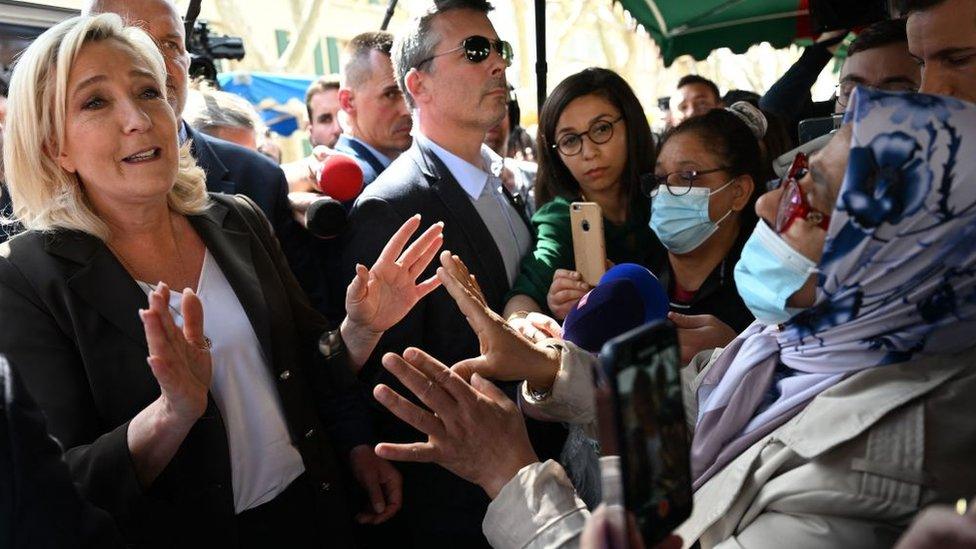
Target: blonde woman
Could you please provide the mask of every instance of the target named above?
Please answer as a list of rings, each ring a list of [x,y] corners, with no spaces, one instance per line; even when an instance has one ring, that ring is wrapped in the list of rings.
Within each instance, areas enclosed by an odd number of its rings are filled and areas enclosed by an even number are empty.
[[[373,455],[358,408],[351,376],[371,352],[380,335],[437,285],[436,279],[415,283],[442,243],[441,226],[433,226],[400,254],[420,220],[412,217],[395,234],[371,270],[360,266],[347,292],[347,317],[336,331],[309,307],[261,213],[248,198],[206,194],[203,173],[177,140],[177,120],[166,99],[164,60],[150,37],[109,14],[71,19],[45,32],[24,52],[13,75],[4,156],[14,216],[27,230],[0,247],[0,351],[17,364],[29,391],[35,396],[84,496],[113,515],[129,544],[159,546],[265,546],[350,545],[350,528],[337,460],[349,458],[354,473],[369,492],[372,509],[359,515],[360,522],[381,522],[400,509],[400,477],[389,464]]]

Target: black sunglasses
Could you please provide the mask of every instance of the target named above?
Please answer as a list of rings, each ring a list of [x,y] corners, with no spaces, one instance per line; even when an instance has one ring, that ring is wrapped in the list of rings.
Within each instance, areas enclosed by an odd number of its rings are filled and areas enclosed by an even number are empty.
[[[500,39],[492,40],[486,37],[478,35],[474,35],[464,39],[459,46],[450,50],[429,57],[424,59],[414,66],[418,68],[430,61],[438,57],[450,54],[460,50],[464,51],[465,58],[472,63],[480,63],[486,60],[490,55],[493,48],[500,55],[505,62],[506,66],[510,66],[514,57],[514,53],[510,43]]]

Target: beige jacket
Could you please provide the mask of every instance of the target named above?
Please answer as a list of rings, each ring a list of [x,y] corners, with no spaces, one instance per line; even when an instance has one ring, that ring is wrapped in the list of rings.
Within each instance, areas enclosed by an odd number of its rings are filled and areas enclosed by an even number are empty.
[[[950,502],[976,494],[976,346],[959,354],[928,358],[863,371],[820,394],[801,413],[747,449],[696,492],[693,514],[678,530],[687,547],[699,540],[703,547],[737,548],[890,547],[918,510],[934,502]],[[559,465],[551,461],[527,466],[507,485],[489,507],[482,527],[493,547],[575,547],[588,514]],[[539,404],[528,399],[522,405],[543,407],[551,417],[562,412],[592,419],[592,395],[589,411],[585,410],[592,357],[572,347],[564,353],[563,367],[548,401]],[[703,376],[719,352],[689,365],[685,399],[690,419],[697,416],[694,395]]]

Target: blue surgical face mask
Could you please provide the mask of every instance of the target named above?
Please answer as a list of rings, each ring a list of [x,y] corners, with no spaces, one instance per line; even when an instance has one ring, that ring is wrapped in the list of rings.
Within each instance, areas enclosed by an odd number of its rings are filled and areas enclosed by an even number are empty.
[[[684,254],[696,249],[718,229],[719,224],[732,214],[732,209],[716,222],[711,221],[709,214],[709,197],[722,191],[732,184],[736,179],[732,179],[723,186],[713,191],[703,187],[691,187],[686,194],[676,196],[659,186],[652,195],[650,227],[665,247],[674,254]]]
[[[810,275],[816,272],[816,264],[795,250],[768,226],[764,221],[760,220],[752,234],[743,247],[740,258],[734,269],[734,277],[738,293],[757,320],[767,325],[776,325],[784,323],[804,309],[787,307],[785,302],[803,286]]]

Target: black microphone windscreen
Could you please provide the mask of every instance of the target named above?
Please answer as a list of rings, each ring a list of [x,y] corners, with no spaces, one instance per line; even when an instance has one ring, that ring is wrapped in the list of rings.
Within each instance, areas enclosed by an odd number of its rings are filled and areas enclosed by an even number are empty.
[[[328,196],[314,201],[308,208],[305,215],[306,227],[313,235],[319,238],[328,239],[334,238],[342,232],[346,225],[347,215],[346,208],[338,201]]]

